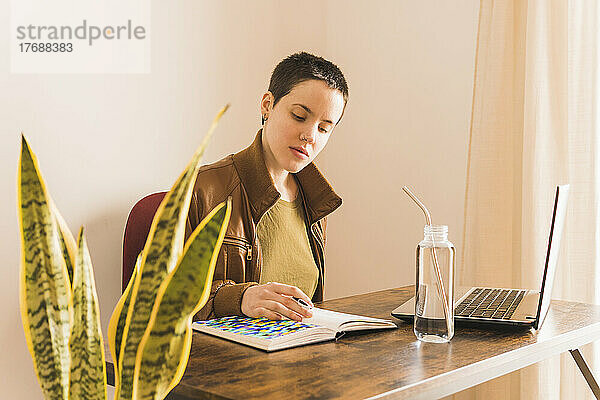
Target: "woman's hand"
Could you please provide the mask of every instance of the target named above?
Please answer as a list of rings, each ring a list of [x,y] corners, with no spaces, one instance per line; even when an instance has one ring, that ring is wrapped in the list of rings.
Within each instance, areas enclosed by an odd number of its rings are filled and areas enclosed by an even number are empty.
[[[265,284],[252,286],[245,290],[242,299],[241,307],[242,313],[249,317],[265,317],[272,320],[281,320],[283,315],[291,320],[302,321],[303,317],[309,318],[312,317],[312,312],[302,306],[291,297],[300,298],[312,307],[313,305],[309,297],[298,288],[294,286],[272,282]]]

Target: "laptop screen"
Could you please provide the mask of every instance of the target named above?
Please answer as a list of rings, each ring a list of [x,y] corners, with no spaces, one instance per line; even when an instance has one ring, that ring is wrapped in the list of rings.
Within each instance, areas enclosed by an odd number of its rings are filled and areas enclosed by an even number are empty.
[[[561,241],[565,219],[567,211],[567,204],[569,193],[569,184],[557,186],[556,191],[552,221],[549,235],[545,269],[541,288],[537,314],[534,326],[534,329],[541,327],[549,308],[557,263],[561,245]]]

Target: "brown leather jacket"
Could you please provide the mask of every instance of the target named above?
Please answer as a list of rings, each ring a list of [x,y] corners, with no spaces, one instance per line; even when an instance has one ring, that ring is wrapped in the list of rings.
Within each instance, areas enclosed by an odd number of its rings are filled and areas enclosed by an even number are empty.
[[[202,166],[199,171],[191,201],[186,230],[186,239],[203,218],[218,204],[232,197],[232,213],[222,246],[217,259],[209,301],[196,315],[194,320],[207,319],[230,315],[242,315],[241,302],[244,290],[260,281],[262,261],[260,244],[256,232],[256,227],[261,218],[277,201],[280,197],[267,170],[264,159],[261,137],[262,128],[257,134],[253,143],[247,148],[212,164]],[[305,208],[307,233],[314,258],[319,271],[318,283],[312,301],[321,301],[323,297],[324,275],[324,250],[326,239],[326,217],[341,205],[342,201],[312,162],[294,176],[298,184]]]

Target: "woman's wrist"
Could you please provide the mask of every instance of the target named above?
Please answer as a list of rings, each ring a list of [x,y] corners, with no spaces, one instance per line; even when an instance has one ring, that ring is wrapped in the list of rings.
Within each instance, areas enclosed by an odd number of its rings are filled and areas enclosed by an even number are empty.
[[[241,306],[243,295],[248,288],[258,284],[255,282],[236,283],[232,281],[225,281],[224,284],[218,286],[215,292],[213,302],[213,309],[216,317],[235,315],[242,315]]]

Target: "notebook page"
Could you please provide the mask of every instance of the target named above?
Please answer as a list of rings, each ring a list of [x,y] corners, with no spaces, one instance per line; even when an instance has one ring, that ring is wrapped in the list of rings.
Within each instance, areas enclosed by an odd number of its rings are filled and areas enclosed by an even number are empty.
[[[354,326],[366,325],[365,327],[372,325],[379,325],[382,327],[397,327],[391,321],[369,317],[343,313],[317,308],[316,307],[311,310],[313,313],[313,317],[309,318],[303,318],[302,322],[304,323],[324,326],[335,331],[339,331],[343,327],[355,325]]]

